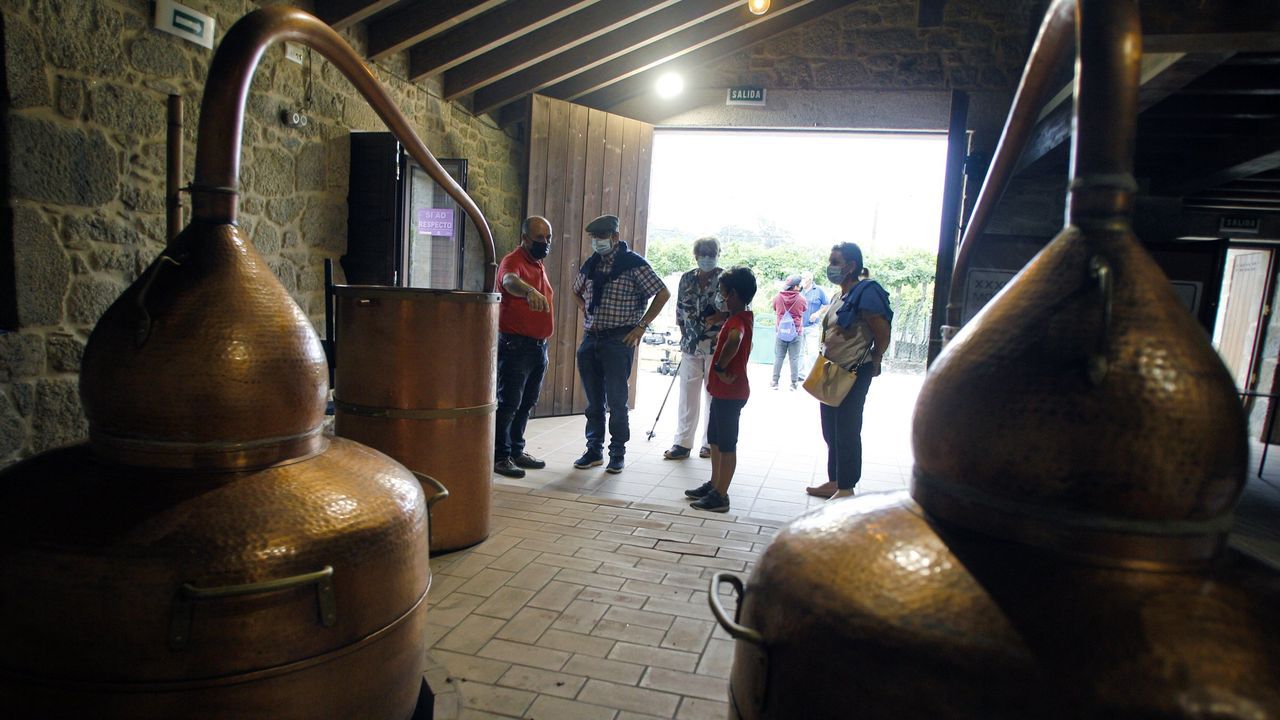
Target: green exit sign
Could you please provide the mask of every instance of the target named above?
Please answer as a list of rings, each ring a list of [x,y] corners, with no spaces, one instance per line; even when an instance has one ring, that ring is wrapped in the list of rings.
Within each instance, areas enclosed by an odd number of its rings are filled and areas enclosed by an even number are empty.
[[[764,88],[760,86],[736,86],[728,88],[728,93],[726,105],[757,106],[765,106],[766,102],[766,92]]]

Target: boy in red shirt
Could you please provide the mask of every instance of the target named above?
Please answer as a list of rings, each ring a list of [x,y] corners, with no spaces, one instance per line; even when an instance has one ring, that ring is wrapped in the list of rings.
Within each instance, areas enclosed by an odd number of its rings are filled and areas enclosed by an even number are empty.
[[[736,447],[738,438],[740,414],[750,394],[746,366],[751,348],[754,320],[753,313],[747,309],[756,292],[756,279],[748,267],[736,267],[720,275],[719,286],[730,316],[722,326],[712,359],[713,371],[708,378],[708,392],[711,397],[707,436],[711,450],[712,479],[697,488],[685,491],[686,496],[695,499],[691,507],[712,512],[727,512],[731,506],[727,493],[736,468]]]

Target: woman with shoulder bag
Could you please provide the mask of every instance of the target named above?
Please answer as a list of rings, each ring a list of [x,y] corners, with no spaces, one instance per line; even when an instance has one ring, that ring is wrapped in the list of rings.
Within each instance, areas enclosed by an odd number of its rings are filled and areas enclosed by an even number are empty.
[[[861,433],[865,401],[872,379],[880,374],[882,357],[889,343],[892,313],[887,292],[876,282],[869,280],[858,281],[863,264],[862,252],[856,244],[847,242],[832,247],[827,274],[830,281],[840,286],[840,297],[822,319],[822,357],[845,371],[857,372],[856,380],[838,405],[820,404],[822,433],[828,446],[827,483],[805,489],[811,496],[837,498],[853,495],[854,487],[861,478],[862,450]]]

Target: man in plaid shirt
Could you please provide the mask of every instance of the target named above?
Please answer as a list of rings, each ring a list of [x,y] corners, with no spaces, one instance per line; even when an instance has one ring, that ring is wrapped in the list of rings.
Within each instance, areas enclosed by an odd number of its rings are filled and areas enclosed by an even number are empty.
[[[630,250],[627,244],[619,239],[619,219],[612,215],[602,215],[586,226],[594,252],[583,264],[572,288],[572,294],[584,316],[584,338],[577,352],[577,365],[587,399],[586,452],[573,464],[576,469],[603,465],[606,406],[609,414],[609,461],[605,471],[615,474],[623,472],[625,445],[630,436],[628,413],[629,380],[634,354],[647,326],[659,313],[670,297],[670,292],[644,258]]]

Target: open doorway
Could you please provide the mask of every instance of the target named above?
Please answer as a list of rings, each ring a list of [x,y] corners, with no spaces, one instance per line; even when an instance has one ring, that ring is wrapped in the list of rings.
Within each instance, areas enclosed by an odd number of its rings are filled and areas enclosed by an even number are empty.
[[[1274,251],[1262,248],[1230,248],[1227,252],[1223,281],[1213,339],[1213,343],[1231,374],[1238,390],[1249,391],[1257,388],[1259,348],[1266,315],[1266,303],[1274,258]]]
[[[682,129],[658,128],[654,132],[646,257],[676,296],[680,274],[695,268],[692,245],[697,238],[715,236],[721,244],[720,267],[751,266],[759,289],[752,307],[756,317],[749,373],[753,397],[743,417],[741,443],[776,443],[780,419],[792,437],[816,440],[812,454],[824,453],[816,402],[800,389],[791,392],[789,356],[778,367],[778,391],[771,390],[777,356],[773,302],[789,276],[811,273],[815,283],[830,299],[837,290],[824,278],[830,250],[838,242],[853,241],[861,247],[872,278],[888,290],[895,319],[882,377],[874,382],[866,404],[865,463],[910,472],[910,416],[925,370],[947,146],[946,133],[898,133],[851,131]],[[636,413],[633,430],[654,428],[656,442],[670,444],[676,424],[678,389],[672,388],[681,337],[672,302],[654,325],[639,354],[638,406],[656,409],[669,390],[671,395],[660,419]],[[805,375],[817,352],[817,329],[812,326],[798,372]]]

